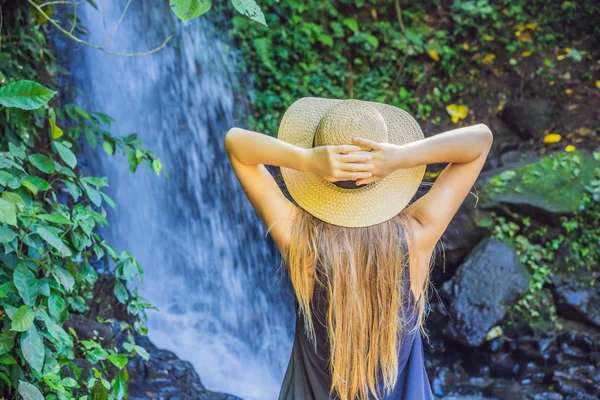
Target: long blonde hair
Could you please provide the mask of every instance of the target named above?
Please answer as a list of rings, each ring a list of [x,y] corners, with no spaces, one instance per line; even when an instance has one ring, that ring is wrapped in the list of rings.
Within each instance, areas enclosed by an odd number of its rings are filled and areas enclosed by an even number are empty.
[[[408,266],[408,241],[412,239],[407,226],[407,217],[404,212],[385,222],[364,228],[346,228],[326,223],[300,208],[292,227],[290,246],[283,256],[304,320],[304,329],[310,340],[316,345],[311,308],[313,285],[321,285],[327,297],[328,308],[323,323],[326,327],[330,352],[328,362],[332,379],[330,397],[334,392],[340,400],[367,399],[370,392],[376,399],[394,389],[398,376],[398,353],[402,336],[410,330],[409,317],[405,311],[408,302],[403,273]],[[425,302],[429,278],[428,273],[421,296],[414,300],[417,319],[413,329],[422,329],[425,310]],[[383,379],[384,393],[380,391],[380,374]]]

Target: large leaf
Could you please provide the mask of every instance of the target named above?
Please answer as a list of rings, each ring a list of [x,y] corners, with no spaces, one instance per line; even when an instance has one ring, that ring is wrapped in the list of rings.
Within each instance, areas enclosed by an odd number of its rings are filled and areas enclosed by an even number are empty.
[[[34,370],[41,374],[45,355],[45,350],[42,338],[39,334],[35,325],[32,325],[30,329],[22,334],[20,338],[21,349],[24,357],[27,362],[32,368]]]
[[[62,256],[67,257],[72,255],[71,251],[63,242],[60,237],[46,227],[38,226],[35,232],[44,240],[61,253]]]
[[[67,270],[63,268],[57,267],[52,270],[52,273],[58,282],[69,292],[71,292],[73,288],[75,282],[73,276]]]
[[[34,319],[34,313],[30,307],[26,305],[22,305],[18,310],[14,316],[12,320],[11,330],[19,332],[23,332],[28,330],[32,327]]]
[[[260,6],[253,0],[232,0],[232,4],[237,11],[253,20],[267,26],[265,19],[264,15],[261,10]]]
[[[27,382],[20,380],[18,389],[19,393],[23,398],[23,400],[44,400],[44,397],[40,391],[33,385]]]
[[[40,219],[41,219],[58,224],[64,224],[71,225],[72,223],[70,219],[60,214],[56,213],[52,214],[39,214],[35,216]]]
[[[60,156],[67,165],[72,168],[75,168],[77,161],[76,157],[72,151],[67,147],[61,143],[54,141],[53,145]]]
[[[55,168],[54,161],[50,158],[41,154],[33,154],[29,156],[29,160],[33,165],[44,173],[51,174],[55,172]]]
[[[14,107],[26,110],[31,110],[36,109],[46,104],[56,93],[55,91],[51,90],[36,82],[25,80],[20,80],[1,87],[0,88],[0,104],[9,107]]]
[[[14,345],[14,342],[16,334],[15,332],[9,330],[8,324],[5,324],[0,335],[0,354],[6,353],[13,349]]]
[[[63,346],[71,347],[73,343],[72,336],[69,335],[55,320],[50,317],[46,311],[42,309],[37,312],[38,316],[43,320],[46,325],[46,329],[54,339]]]
[[[50,314],[53,318],[57,320],[61,320],[62,316],[66,309],[66,302],[61,295],[56,293],[52,293],[48,300],[48,310]]]
[[[6,243],[10,242],[16,238],[17,234],[8,227],[4,226],[0,226],[0,243]]]
[[[118,279],[115,280],[114,289],[114,293],[118,301],[124,304],[126,304],[127,301],[129,296],[126,287],[121,283],[122,282]]]
[[[6,186],[12,189],[16,189],[20,187],[21,185],[19,179],[12,174],[6,171],[0,171],[0,185],[5,186]]]
[[[38,282],[36,278],[29,268],[22,264],[19,264],[15,269],[13,275],[14,283],[16,287],[19,294],[23,300],[26,305],[33,306],[37,297],[39,293],[39,289]]]
[[[114,353],[109,356],[109,361],[113,364],[120,369],[122,369],[126,365],[128,361],[128,357],[126,355]]]
[[[3,222],[13,226],[17,226],[16,213],[16,207],[14,203],[7,201],[3,198],[0,198],[0,222]]]
[[[201,16],[209,10],[211,6],[211,0],[170,0],[169,4],[176,16],[182,20],[189,20]]]
[[[38,191],[43,191],[51,189],[51,185],[45,180],[36,176],[27,176],[23,178],[22,177],[21,182],[33,195],[37,195]]]

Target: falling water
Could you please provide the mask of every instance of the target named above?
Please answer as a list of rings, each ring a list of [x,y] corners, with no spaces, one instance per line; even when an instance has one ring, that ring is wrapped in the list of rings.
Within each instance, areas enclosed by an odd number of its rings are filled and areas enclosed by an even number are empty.
[[[104,112],[117,120],[112,134],[123,135],[135,132],[142,137],[145,147],[157,152],[170,176],[158,176],[142,166],[132,175],[123,156],[107,156],[99,147],[89,154],[93,174],[109,176],[108,194],[116,201],[117,209],[109,211],[110,228],[103,233],[109,243],[122,250],[128,250],[139,259],[146,271],[140,292],[161,311],[149,313],[149,336],[158,347],[170,349],[183,359],[192,361],[207,389],[235,394],[245,399],[276,399],[291,348],[293,319],[291,294],[277,271],[280,259],[272,245],[265,243],[265,230],[248,203],[229,165],[223,146],[223,135],[234,122],[236,79],[234,75],[235,54],[209,20],[210,16],[183,23],[175,19],[164,2],[155,1],[153,6],[133,2],[116,32],[114,27],[125,5],[123,1],[99,2],[99,10],[80,5],[82,22],[90,32],[88,40],[121,52],[141,51],[155,47],[170,33],[175,37],[164,50],[145,57],[119,57],[83,46],[72,48],[70,56],[74,83],[81,92],[75,100],[87,110]]]

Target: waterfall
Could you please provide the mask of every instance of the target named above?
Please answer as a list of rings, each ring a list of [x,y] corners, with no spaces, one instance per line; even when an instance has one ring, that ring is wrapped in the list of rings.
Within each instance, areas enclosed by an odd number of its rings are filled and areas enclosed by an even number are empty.
[[[89,32],[88,40],[99,45],[108,42],[109,49],[122,52],[143,51],[157,46],[169,34],[175,36],[167,47],[152,55],[141,57],[120,57],[79,45],[70,45],[71,82],[80,90],[75,101],[86,110],[104,112],[117,120],[111,132],[116,135],[139,134],[146,147],[156,152],[169,175],[159,177],[142,165],[133,175],[124,156],[107,156],[100,147],[86,154],[92,174],[109,177],[108,193],[116,202],[117,210],[107,209],[110,228],[101,232],[109,243],[121,250],[128,250],[140,261],[145,271],[144,281],[140,284],[141,294],[160,310],[149,314],[149,337],[158,347],[173,350],[180,358],[192,362],[208,390],[229,392],[245,399],[276,399],[291,350],[293,323],[293,302],[290,290],[278,269],[280,258],[271,242],[265,240],[265,229],[248,202],[228,162],[223,145],[223,135],[235,122],[234,91],[239,90],[234,70],[237,55],[210,22],[212,10],[201,18],[185,23],[175,19],[164,1],[150,5],[133,2],[116,32],[114,28],[125,5],[124,1],[101,1],[97,11],[88,5],[80,6],[79,16]]]

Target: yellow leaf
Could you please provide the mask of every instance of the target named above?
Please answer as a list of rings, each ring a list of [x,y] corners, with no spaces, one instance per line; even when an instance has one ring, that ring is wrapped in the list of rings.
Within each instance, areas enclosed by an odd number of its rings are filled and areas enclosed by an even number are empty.
[[[565,151],[567,152],[571,152],[576,150],[576,147],[573,145],[568,145],[565,147]]]
[[[571,95],[573,92],[573,90],[571,89],[566,89],[565,92],[567,95]]]
[[[51,134],[52,138],[56,139],[61,137],[62,135],[63,137],[63,132],[61,128],[56,125],[53,118],[50,118],[49,121],[51,130]]]
[[[530,30],[534,30],[538,28],[539,24],[537,23],[529,23],[525,25],[526,28]]]
[[[516,31],[515,34],[515,36],[520,36],[521,35],[521,31]]]
[[[469,50],[469,46],[468,42],[463,42],[462,46],[464,50]]]
[[[523,58],[524,57],[528,57],[531,56],[532,52],[530,51],[526,51],[522,53]]]
[[[466,118],[468,114],[468,107],[464,105],[451,104],[451,105],[446,106],[446,110],[451,117],[452,122],[455,123]]]
[[[494,61],[495,57],[495,55],[493,54],[488,54],[483,57],[482,62],[484,64],[490,64]]]
[[[569,53],[573,50],[570,48],[563,48],[563,51],[567,53]]]
[[[556,81],[552,80],[549,82],[549,86],[550,84],[551,86],[555,84],[555,82]]]
[[[595,85],[596,83],[596,87],[600,89],[600,80],[596,80]]]
[[[429,51],[428,49],[428,54],[433,60],[438,61],[439,61],[439,55],[435,49],[430,49]]]
[[[485,36],[484,34],[484,39],[488,40],[486,41],[491,41],[495,38],[493,36],[486,34]]]
[[[559,55],[558,57],[557,55],[557,60],[561,61],[565,59],[567,57],[564,55]]]
[[[559,142],[561,139],[561,134],[551,133],[544,137],[543,142],[546,144],[550,144]]]

